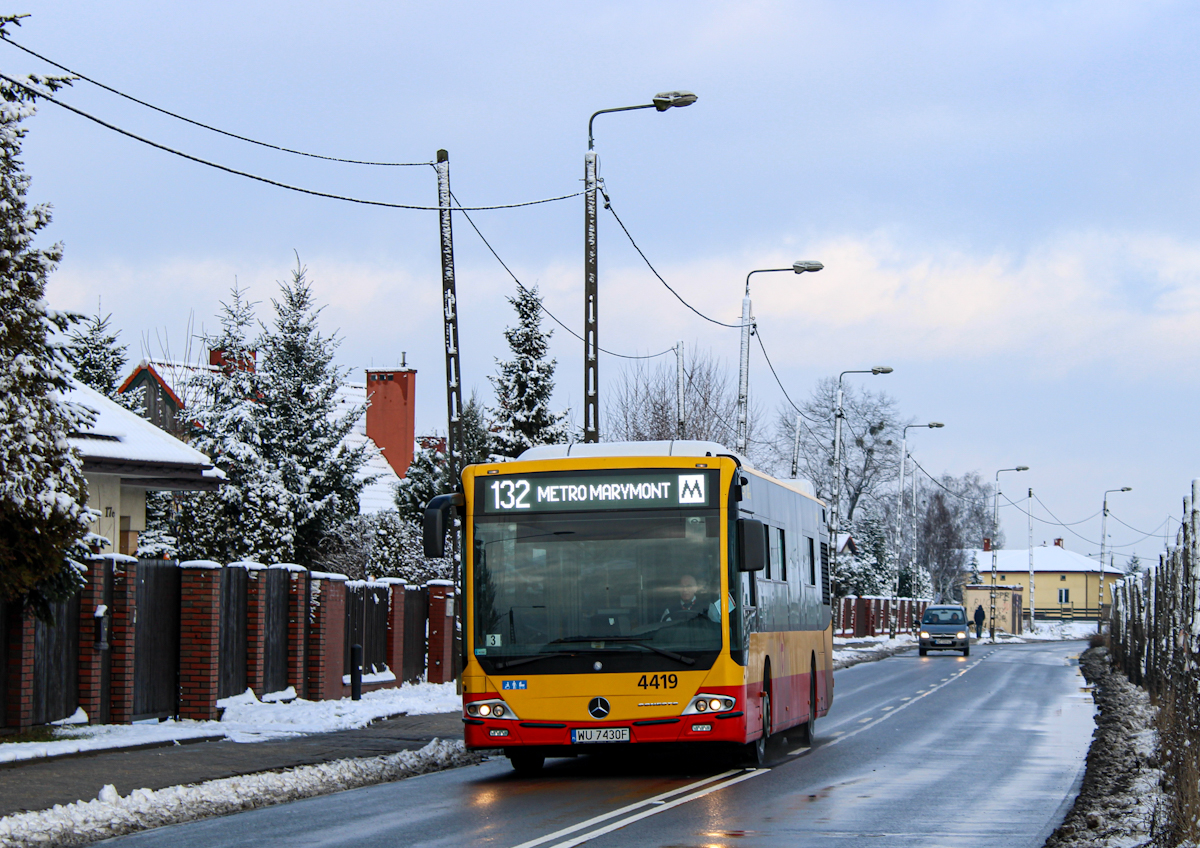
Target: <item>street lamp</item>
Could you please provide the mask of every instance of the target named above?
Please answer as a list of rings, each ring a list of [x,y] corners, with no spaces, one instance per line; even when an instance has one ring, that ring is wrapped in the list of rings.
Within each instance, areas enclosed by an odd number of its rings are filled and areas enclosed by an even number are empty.
[[[748,453],[748,376],[751,332],[754,320],[751,313],[750,287],[750,277],[757,273],[792,272],[798,275],[806,272],[816,272],[823,269],[823,263],[816,261],[807,260],[794,262],[789,268],[758,269],[747,273],[742,309],[741,340],[739,380],[739,389],[735,443],[735,450],[744,455]]]
[[[585,305],[584,328],[584,442],[599,442],[598,357],[598,291],[597,186],[597,157],[594,151],[593,121],[600,114],[653,108],[662,113],[672,107],[685,107],[697,101],[697,95],[686,91],[673,91],[656,94],[648,104],[599,110],[591,115],[588,124],[588,151],[585,155]]]
[[[1106,535],[1107,505],[1107,494],[1117,492],[1130,492],[1132,487],[1121,487],[1123,488],[1106,490],[1104,494],[1102,514],[1102,529],[1098,583],[1097,634],[1102,632],[1103,579],[1103,571]]]
[[[838,387],[834,414],[835,418],[834,467],[834,494],[831,515],[831,543],[834,549],[834,556],[836,560],[838,541],[837,537],[840,530],[840,494],[842,473],[841,468],[841,424],[843,417],[843,393],[842,382],[845,374],[867,374],[878,375],[892,373],[893,369],[887,366],[876,366],[866,370],[848,370],[840,373],[838,379]]]
[[[989,628],[990,638],[994,643],[996,626],[995,617],[996,610],[997,556],[996,538],[998,534],[998,501],[1000,492],[999,487],[999,474],[1007,472],[1021,472],[1030,470],[1027,466],[1020,465],[1014,468],[1001,469],[996,472],[995,479],[994,511],[993,520],[991,581],[990,600],[990,621]]]
[[[896,515],[896,540],[897,546],[896,571],[893,589],[893,611],[890,616],[891,620],[890,633],[891,638],[895,638],[897,630],[897,615],[901,566],[901,558],[904,548],[902,541],[902,518],[906,452],[906,435],[909,428],[926,427],[930,429],[937,429],[945,426],[940,422],[931,422],[926,424],[910,424],[902,428],[902,440],[901,461],[898,486],[898,497]]]

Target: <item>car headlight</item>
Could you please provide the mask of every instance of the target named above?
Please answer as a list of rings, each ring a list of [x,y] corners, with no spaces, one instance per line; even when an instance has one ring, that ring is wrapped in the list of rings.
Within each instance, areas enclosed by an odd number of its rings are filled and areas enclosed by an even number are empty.
[[[728,696],[700,693],[693,697],[683,712],[682,715],[716,712],[725,712],[733,709],[736,705],[736,699]]]
[[[466,714],[471,717],[507,720],[517,720],[518,718],[510,706],[501,699],[489,699],[470,703],[464,706]]]
[[[930,634],[926,631],[922,630],[920,633],[920,638],[925,639],[926,639],[930,638]]]
[[[958,631],[956,635],[957,640],[958,639],[964,639],[967,637],[967,633],[964,631]]]

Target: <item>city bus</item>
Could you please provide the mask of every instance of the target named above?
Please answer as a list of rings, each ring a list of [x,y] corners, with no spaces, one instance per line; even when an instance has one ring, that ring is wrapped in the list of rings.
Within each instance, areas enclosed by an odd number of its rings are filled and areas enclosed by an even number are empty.
[[[817,718],[827,713],[833,697],[829,546],[824,506],[801,481],[776,479],[752,469],[745,459],[714,442],[674,441],[558,445],[528,449],[515,461],[467,466],[459,492],[434,498],[424,512],[425,555],[442,556],[454,506],[461,532],[462,685],[466,747],[502,750],[519,772],[537,771],[548,757],[571,756],[628,744],[724,745],[761,764],[770,738],[785,731],[810,738]]]

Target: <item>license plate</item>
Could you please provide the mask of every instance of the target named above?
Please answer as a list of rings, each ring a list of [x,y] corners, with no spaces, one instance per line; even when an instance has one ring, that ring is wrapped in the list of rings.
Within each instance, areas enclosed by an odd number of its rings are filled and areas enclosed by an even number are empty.
[[[571,729],[571,744],[630,742],[630,729],[626,727],[615,727],[611,728],[585,728]]]
[[[934,645],[948,645],[952,644],[952,640],[946,639],[938,639],[934,640]]]

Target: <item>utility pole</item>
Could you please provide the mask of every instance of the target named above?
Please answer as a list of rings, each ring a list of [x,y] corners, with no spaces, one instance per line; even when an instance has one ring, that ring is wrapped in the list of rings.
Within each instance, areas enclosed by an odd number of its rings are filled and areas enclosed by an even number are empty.
[[[798,467],[800,447],[800,435],[802,423],[802,416],[798,413],[797,415],[794,436],[794,441],[791,465],[791,478],[795,480],[798,476]]]
[[[990,639],[995,642],[996,620],[997,574],[997,552],[998,520],[998,504],[1000,492],[999,485],[999,474],[1011,471],[1021,472],[1029,470],[1027,466],[1018,466],[1014,468],[1001,469],[996,472],[995,479],[994,511],[993,518],[993,533],[991,543],[992,551],[989,629]]]
[[[462,439],[461,408],[462,410],[456,287],[455,282],[448,152],[441,148],[436,157],[442,274],[444,329],[448,419],[447,438],[447,464],[454,490],[460,486]],[[455,604],[455,640],[458,636],[462,604],[459,539],[456,508],[451,504],[450,515],[451,548],[455,589],[459,602]],[[455,677],[460,680],[461,652],[456,644],[453,654]]]
[[[1098,575],[1097,603],[1097,634],[1102,633],[1103,578],[1103,571],[1106,536],[1106,527],[1108,511],[1107,504],[1107,494],[1115,492],[1130,492],[1132,487],[1122,487],[1118,489],[1106,490],[1104,494],[1102,513],[1102,528]]]
[[[739,364],[739,378],[736,427],[735,450],[745,456],[748,452],[748,376],[751,332],[753,322],[751,300],[749,294],[749,278],[747,278],[746,292],[742,302],[741,325],[741,342]]]
[[[685,415],[684,411],[685,383],[684,356],[685,352],[683,340],[679,340],[675,346],[677,362],[677,426],[676,439],[683,440],[685,436]]]
[[[599,442],[598,355],[598,235],[597,212],[597,156],[592,147],[592,141],[589,137],[589,148],[585,156],[585,265],[584,366],[585,383],[584,392],[584,442],[592,443]]]

